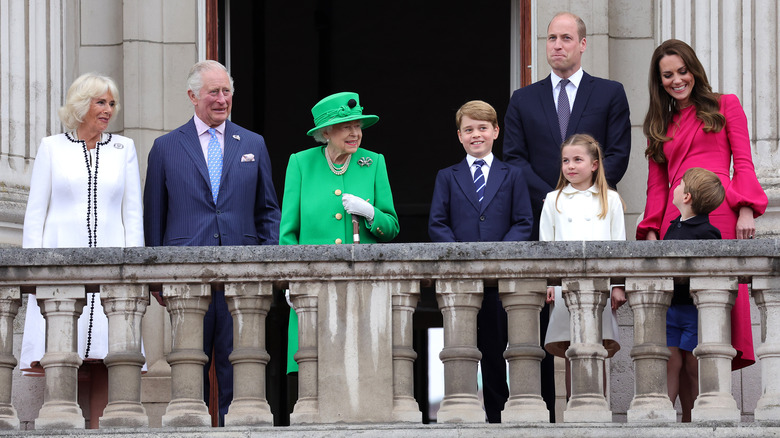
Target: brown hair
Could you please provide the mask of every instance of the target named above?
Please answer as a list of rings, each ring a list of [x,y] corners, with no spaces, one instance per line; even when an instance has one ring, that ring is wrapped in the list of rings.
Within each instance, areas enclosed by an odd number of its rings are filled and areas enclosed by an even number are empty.
[[[566,146],[584,146],[587,153],[593,161],[599,163],[597,168],[593,173],[591,183],[597,187],[601,210],[598,216],[599,219],[605,219],[608,209],[608,194],[609,186],[607,182],[603,165],[602,152],[599,143],[591,136],[587,134],[574,134],[567,139],[561,146],[561,153]],[[569,182],[565,177],[562,166],[561,166],[557,185],[555,189],[559,192],[556,197],[555,204],[556,210],[560,212],[557,203],[563,188],[567,186]]]
[[[459,131],[460,129],[462,118],[465,116],[475,120],[490,122],[494,128],[498,128],[497,114],[494,108],[489,104],[480,100],[472,100],[462,105],[456,113],[456,124]]]
[[[557,18],[561,16],[567,16],[573,19],[577,25],[578,37],[578,41],[582,41],[586,36],[586,26],[583,20],[578,16],[570,12],[563,11],[565,12],[559,12],[552,18],[548,24],[547,29],[549,34],[549,28],[551,23]]]
[[[684,193],[691,195],[691,210],[697,215],[709,214],[721,205],[725,198],[725,190],[720,180],[714,172],[698,167],[687,169],[681,180],[685,183],[684,189]]]
[[[719,132],[725,124],[725,116],[719,112],[719,93],[714,93],[708,81],[706,73],[694,50],[684,42],[673,38],[664,42],[656,48],[652,56],[648,81],[650,101],[643,127],[643,131],[648,140],[648,146],[645,152],[645,156],[659,164],[666,164],[666,158],[663,152],[663,143],[672,139],[665,135],[673,117],[679,111],[676,100],[667,93],[662,84],[659,62],[665,56],[675,55],[679,56],[687,69],[694,77],[694,85],[690,95],[690,100],[696,109],[696,115],[704,124],[704,132]]]

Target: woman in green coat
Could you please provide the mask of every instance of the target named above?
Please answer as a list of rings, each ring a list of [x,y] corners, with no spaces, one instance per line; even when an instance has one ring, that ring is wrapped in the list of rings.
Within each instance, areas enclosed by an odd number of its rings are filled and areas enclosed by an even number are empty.
[[[358,93],[342,92],[324,98],[312,108],[315,127],[308,131],[308,135],[325,144],[291,155],[286,172],[280,229],[280,245],[357,243],[353,229],[353,222],[357,222],[359,243],[388,242],[397,236],[399,229],[398,217],[395,211],[384,156],[361,148],[362,128],[367,128],[379,121],[376,115],[363,115]],[[288,338],[288,373],[298,371],[298,366],[293,357],[298,348],[298,321],[295,311],[291,310]]]

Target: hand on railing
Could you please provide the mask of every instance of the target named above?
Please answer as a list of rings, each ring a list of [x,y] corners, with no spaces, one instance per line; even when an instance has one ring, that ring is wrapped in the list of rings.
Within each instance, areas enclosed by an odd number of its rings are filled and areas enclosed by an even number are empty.
[[[161,291],[151,291],[151,294],[161,306],[166,306],[166,304],[163,295]]]
[[[611,294],[611,304],[612,310],[616,310],[626,302],[627,300],[625,292],[625,288],[622,286],[613,286]]]
[[[555,287],[553,286],[548,286],[547,288],[546,299],[546,303],[550,303],[554,302],[555,296]]]

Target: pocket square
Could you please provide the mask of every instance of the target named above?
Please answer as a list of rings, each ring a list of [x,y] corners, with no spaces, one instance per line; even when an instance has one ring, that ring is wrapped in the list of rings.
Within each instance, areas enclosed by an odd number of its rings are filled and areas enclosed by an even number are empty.
[[[242,155],[241,160],[241,162],[254,162],[255,160],[254,154],[249,153],[251,154],[246,154]]]

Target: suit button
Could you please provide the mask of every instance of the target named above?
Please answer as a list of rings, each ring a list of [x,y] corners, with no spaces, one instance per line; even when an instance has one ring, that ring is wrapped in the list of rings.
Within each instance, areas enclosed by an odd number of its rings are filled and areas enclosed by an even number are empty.
[[[217,233],[216,233],[212,236],[216,239],[220,238],[219,237],[219,234]]]
[[[487,218],[483,215],[479,217],[480,221],[485,221],[486,219]]]
[[[342,243],[342,239],[338,238],[335,240],[335,244],[340,244]]]
[[[221,213],[220,209],[219,211],[218,209],[216,212],[217,215],[220,215]]]
[[[341,213],[337,213],[336,212],[335,217],[337,220],[341,220],[343,216],[342,215]]]
[[[340,196],[342,193],[343,192],[339,189],[336,189],[334,193],[336,196]]]

